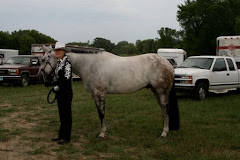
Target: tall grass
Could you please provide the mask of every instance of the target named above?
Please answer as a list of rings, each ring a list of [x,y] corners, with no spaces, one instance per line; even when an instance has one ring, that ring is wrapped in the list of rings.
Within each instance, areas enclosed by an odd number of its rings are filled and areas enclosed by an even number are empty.
[[[81,82],[73,82],[74,96],[72,105],[73,119],[72,139],[69,145],[60,146],[50,141],[50,138],[57,135],[59,124],[58,113],[56,104],[48,105],[45,98],[49,90],[42,85],[32,85],[24,88],[20,87],[4,86],[0,86],[0,143],[0,156],[11,157],[11,152],[15,152],[18,157],[27,157],[27,159],[41,158],[74,159],[205,159],[240,159],[240,109],[239,105],[240,101],[240,95],[234,92],[220,95],[211,95],[206,99],[199,101],[189,98],[185,95],[178,95],[180,115],[181,127],[179,131],[170,131],[167,138],[159,139],[162,129],[162,119],[160,107],[158,106],[154,97],[150,90],[144,89],[139,92],[133,94],[115,95],[107,95],[106,102],[106,114],[105,116],[107,128],[107,138],[96,140],[100,130],[100,123],[95,105],[93,102],[89,93],[85,91]],[[8,147],[5,151],[1,146]],[[19,149],[19,151],[11,150],[13,148]]]

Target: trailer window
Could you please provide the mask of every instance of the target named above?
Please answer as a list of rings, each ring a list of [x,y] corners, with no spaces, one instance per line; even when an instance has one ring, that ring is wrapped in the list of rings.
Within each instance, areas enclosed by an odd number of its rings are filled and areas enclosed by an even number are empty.
[[[230,71],[234,71],[235,70],[234,65],[232,59],[227,59],[227,61],[229,68]]]

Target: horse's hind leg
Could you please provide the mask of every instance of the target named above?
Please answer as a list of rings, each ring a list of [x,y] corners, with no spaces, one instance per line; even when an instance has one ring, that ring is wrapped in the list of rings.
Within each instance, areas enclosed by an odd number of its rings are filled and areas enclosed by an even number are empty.
[[[106,126],[104,121],[105,109],[105,93],[101,92],[98,92],[93,94],[93,98],[95,102],[98,112],[99,117],[101,122],[101,131],[99,137],[101,138],[105,138],[105,136]]]
[[[159,105],[160,105],[162,112],[164,123],[163,130],[161,134],[161,137],[166,137],[169,130],[169,118],[167,110],[168,104],[168,94],[167,94],[163,92],[159,92],[161,91],[154,89],[156,88],[151,88],[151,89],[155,96]]]

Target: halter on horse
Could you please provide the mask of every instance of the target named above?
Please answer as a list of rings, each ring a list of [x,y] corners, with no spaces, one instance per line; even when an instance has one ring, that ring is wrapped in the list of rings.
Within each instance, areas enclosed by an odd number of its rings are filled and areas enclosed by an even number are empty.
[[[155,54],[146,54],[129,57],[121,57],[104,51],[97,53],[72,53],[74,52],[67,53],[67,55],[72,64],[73,72],[81,78],[87,91],[91,93],[93,99],[96,105],[101,123],[101,131],[99,137],[105,137],[106,127],[104,119],[105,111],[105,94],[117,94],[132,93],[148,86],[150,86],[162,110],[164,123],[163,130],[160,137],[166,137],[169,130],[179,130],[179,112],[175,89],[174,88],[174,70],[171,64],[166,59],[162,58]],[[41,70],[46,76],[50,76],[56,67],[56,59],[54,51],[43,47],[45,51],[41,68]]]

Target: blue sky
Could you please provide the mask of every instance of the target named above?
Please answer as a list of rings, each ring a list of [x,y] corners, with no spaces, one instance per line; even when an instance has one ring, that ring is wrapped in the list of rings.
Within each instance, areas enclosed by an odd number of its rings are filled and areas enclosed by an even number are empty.
[[[0,27],[0,31],[9,31],[9,32],[28,29],[34,29],[51,37],[59,41],[66,43],[75,41],[78,42],[85,42],[89,41],[92,42],[96,37],[100,37],[111,40],[112,42],[116,44],[120,41],[125,40],[129,42],[134,43],[138,40],[152,39],[159,38],[157,31],[162,27],[167,27],[178,30],[181,29],[176,19],[176,15],[178,9],[177,5],[184,4],[184,0],[144,0],[146,1],[138,0],[6,0],[1,0],[0,11],[0,18],[1,22]]]

